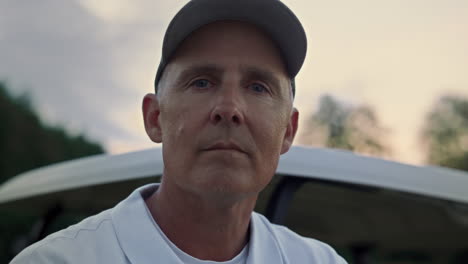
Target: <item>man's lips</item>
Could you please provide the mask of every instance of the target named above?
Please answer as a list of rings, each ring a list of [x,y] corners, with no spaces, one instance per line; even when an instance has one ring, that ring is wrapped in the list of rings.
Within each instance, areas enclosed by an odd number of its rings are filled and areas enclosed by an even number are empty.
[[[246,153],[244,150],[235,143],[231,142],[218,142],[216,143],[211,145],[205,149],[203,150],[207,151],[224,150],[238,151],[236,152]]]

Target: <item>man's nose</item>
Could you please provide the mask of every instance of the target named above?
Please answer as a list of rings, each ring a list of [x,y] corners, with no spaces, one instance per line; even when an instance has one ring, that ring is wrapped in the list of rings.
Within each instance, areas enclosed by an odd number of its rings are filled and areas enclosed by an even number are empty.
[[[241,125],[244,121],[243,104],[239,89],[235,87],[222,87],[218,92],[215,99],[215,104],[212,110],[210,117],[211,122],[216,125],[223,123],[233,125]]]

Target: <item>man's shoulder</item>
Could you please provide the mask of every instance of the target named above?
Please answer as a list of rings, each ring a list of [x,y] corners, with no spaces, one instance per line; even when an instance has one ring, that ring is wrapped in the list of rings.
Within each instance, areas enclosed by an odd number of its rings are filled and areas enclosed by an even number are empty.
[[[44,240],[40,241],[46,243],[51,243],[57,240],[74,240],[96,235],[96,233],[101,232],[106,229],[112,225],[111,213],[110,213],[112,209],[108,209],[97,214],[86,218],[76,224],[72,225],[65,229],[59,231],[48,236]]]
[[[107,248],[118,247],[117,239],[114,230],[111,214],[111,208],[98,214],[87,218],[76,224],[52,234],[40,241],[30,246],[25,249],[13,259],[11,263],[74,263],[74,261],[86,259],[86,256],[92,256],[98,251]]]
[[[139,242],[142,235],[147,233],[153,226],[145,209],[144,201],[140,191],[150,192],[155,190],[156,184],[150,184],[134,190],[128,197],[112,208],[85,219],[79,223],[52,234],[40,241],[23,250],[20,254],[13,259],[12,264],[36,263],[129,263],[125,252],[122,245],[127,245],[127,251],[132,252],[138,251],[139,247],[135,241]]]
[[[316,261],[316,263],[345,264],[346,262],[342,257],[338,255],[334,249],[330,245],[315,239],[302,236],[284,226],[271,223],[262,215],[255,213],[259,220],[266,225],[276,240],[284,255],[289,259],[312,259]]]

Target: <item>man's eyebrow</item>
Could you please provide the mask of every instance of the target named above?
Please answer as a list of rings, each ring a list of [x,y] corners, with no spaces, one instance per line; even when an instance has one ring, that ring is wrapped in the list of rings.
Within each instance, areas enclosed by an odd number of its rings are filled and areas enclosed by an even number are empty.
[[[243,66],[242,65],[241,70],[246,77],[250,79],[258,79],[266,82],[270,85],[275,86],[272,88],[276,89],[280,89],[280,81],[276,74],[268,70],[263,69],[261,68],[250,66]]]
[[[198,65],[192,65],[183,70],[177,77],[177,82],[176,80],[177,85],[181,85],[180,84],[185,82],[189,79],[197,75],[208,75],[221,76],[224,72],[224,71],[219,65],[213,64],[202,64]]]

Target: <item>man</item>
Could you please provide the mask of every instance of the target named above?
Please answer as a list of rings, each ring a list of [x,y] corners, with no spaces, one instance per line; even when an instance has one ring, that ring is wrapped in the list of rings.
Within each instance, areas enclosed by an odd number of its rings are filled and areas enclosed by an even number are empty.
[[[269,183],[277,167],[280,155],[288,151],[296,134],[298,123],[298,111],[293,107],[294,79],[304,60],[306,49],[306,37],[300,22],[286,6],[277,0],[191,0],[174,18],[168,28],[164,40],[162,56],[155,83],[156,93],[146,95],[143,100],[143,113],[146,132],[151,140],[163,145],[164,173],[160,185],[152,184],[136,190],[117,206],[52,235],[22,252],[12,263],[321,263],[346,263],[329,246],[315,240],[301,237],[286,228],[269,223],[267,219],[253,211],[259,192]]]

